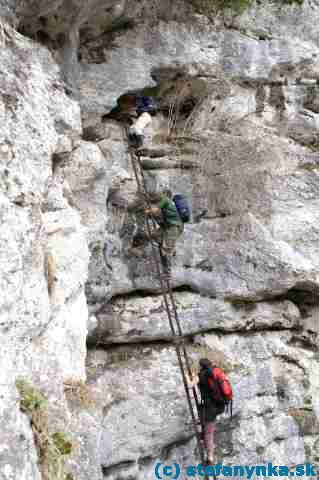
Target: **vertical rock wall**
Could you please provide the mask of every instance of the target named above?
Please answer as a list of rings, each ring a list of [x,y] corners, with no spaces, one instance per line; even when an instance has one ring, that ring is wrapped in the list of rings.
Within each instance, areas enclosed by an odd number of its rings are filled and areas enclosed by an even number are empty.
[[[318,6],[312,1],[301,4],[253,4],[241,13],[208,9],[205,2],[178,2],[169,8],[167,2],[76,2],[0,2],[0,14],[17,29],[1,21],[0,128],[0,242],[1,428],[0,479],[42,479],[39,451],[29,417],[21,412],[15,380],[24,377],[48,398],[50,433],[63,431],[71,437],[73,449],[66,467],[75,479],[153,479],[155,462],[180,462],[182,466],[199,462],[175,353],[148,245],[141,248],[140,256],[130,253],[131,235],[140,220],[136,207],[137,191],[122,120],[112,110],[121,96],[132,91],[152,92],[160,99],[161,113],[147,132],[142,163],[148,188],[157,192],[163,184],[188,195],[194,215],[178,245],[173,267],[172,283],[190,357],[195,366],[200,356],[207,356],[227,370],[235,390],[234,421],[222,416],[217,425],[217,458],[225,463],[250,465],[272,463],[291,466],[318,461],[318,241],[318,142]]]
[[[63,182],[54,186],[53,163],[54,155],[71,151],[81,135],[81,120],[79,105],[65,95],[58,68],[47,49],[24,37],[6,25],[2,31],[0,92],[0,115],[1,119],[0,148],[1,153],[0,192],[1,225],[0,242],[1,288],[0,313],[1,357],[1,478],[40,479],[34,438],[28,417],[19,410],[19,398],[15,385],[16,378],[22,377],[38,387],[50,398],[52,418],[59,416],[60,427],[67,420],[63,388],[63,383],[67,378],[85,379],[85,369],[87,321],[87,304],[84,291],[89,254],[80,215],[63,197]]]

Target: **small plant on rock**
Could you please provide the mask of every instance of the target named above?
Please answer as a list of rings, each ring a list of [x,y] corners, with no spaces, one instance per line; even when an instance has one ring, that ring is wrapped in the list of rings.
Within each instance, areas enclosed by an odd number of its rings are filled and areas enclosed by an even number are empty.
[[[252,4],[252,0],[195,0],[191,0],[193,5],[198,12],[202,14],[209,16],[207,17],[213,16],[227,9],[231,10],[234,14],[241,14]]]
[[[73,476],[65,471],[65,459],[72,451],[72,444],[64,432],[56,432],[50,435],[48,423],[48,402],[41,392],[28,381],[20,377],[15,383],[20,395],[20,409],[29,416],[35,439],[38,454],[41,473],[44,480],[73,480]]]

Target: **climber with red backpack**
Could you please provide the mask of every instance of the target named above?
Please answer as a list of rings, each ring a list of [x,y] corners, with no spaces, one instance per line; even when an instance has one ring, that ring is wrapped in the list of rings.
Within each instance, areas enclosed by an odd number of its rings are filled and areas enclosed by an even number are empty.
[[[215,460],[214,455],[215,445],[214,441],[215,425],[215,421],[218,415],[222,414],[228,407],[232,415],[232,400],[233,396],[231,384],[222,369],[213,365],[209,360],[204,358],[199,360],[200,370],[197,376],[188,380],[188,386],[191,388],[197,384],[200,390],[201,397],[200,412],[201,417],[200,419],[203,430],[203,441],[207,454],[207,459],[208,463],[213,464]]]

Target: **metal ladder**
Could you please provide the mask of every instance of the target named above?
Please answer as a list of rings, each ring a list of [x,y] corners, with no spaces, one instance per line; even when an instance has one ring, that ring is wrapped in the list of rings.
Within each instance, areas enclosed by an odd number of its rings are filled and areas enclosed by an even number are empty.
[[[161,293],[163,297],[165,307],[170,327],[174,340],[174,345],[183,382],[188,405],[192,420],[193,425],[197,440],[201,460],[204,465],[205,461],[205,452],[202,443],[203,426],[201,422],[200,408],[200,404],[195,387],[189,388],[187,383],[186,372],[191,376],[191,371],[190,364],[186,349],[182,330],[179,319],[173,292],[172,292],[169,279],[163,280],[160,261],[161,255],[160,246],[151,240],[152,255],[161,289]],[[150,205],[149,195],[147,191],[145,178],[139,156],[136,153],[135,149],[129,147],[130,156],[133,169],[139,192],[143,197],[148,208]],[[156,224],[155,220],[146,216],[145,220],[147,233],[150,239],[151,239],[151,223]],[[194,403],[195,405],[197,415],[195,414]],[[204,476],[205,480],[207,480],[207,476]]]

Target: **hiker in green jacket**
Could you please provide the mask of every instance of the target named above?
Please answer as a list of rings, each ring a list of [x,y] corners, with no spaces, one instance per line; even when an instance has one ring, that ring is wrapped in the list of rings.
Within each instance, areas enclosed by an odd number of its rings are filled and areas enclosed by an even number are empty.
[[[160,227],[152,233],[152,238],[159,242],[161,246],[161,254],[163,267],[166,274],[170,276],[171,268],[171,263],[172,257],[175,253],[176,242],[183,232],[184,230],[184,224],[180,217],[174,202],[172,199],[172,191],[166,187],[162,192],[160,201],[158,206],[149,208],[145,210],[146,215],[151,215],[158,219]]]

